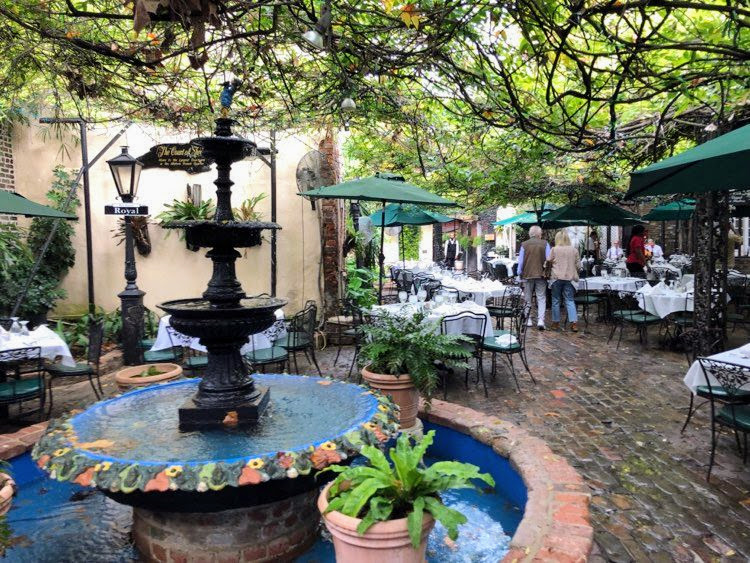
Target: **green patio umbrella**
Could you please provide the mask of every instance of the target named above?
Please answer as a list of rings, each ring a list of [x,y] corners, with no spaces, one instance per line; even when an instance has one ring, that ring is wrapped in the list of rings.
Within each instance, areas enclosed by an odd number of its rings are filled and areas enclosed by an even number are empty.
[[[701,193],[717,191],[750,189],[750,125],[747,125],[644,168],[631,173],[630,187],[625,197],[630,198],[649,195],[684,193]]]
[[[692,216],[695,209],[695,200],[681,200],[660,205],[655,207],[642,218],[647,221],[672,221],[689,220]]]
[[[604,201],[594,199],[586,196],[573,203],[566,205],[548,213],[544,219],[543,224],[544,228],[560,228],[568,226],[625,226],[638,224],[646,222],[640,216],[624,209]]]
[[[501,220],[494,222],[492,226],[499,227],[509,226],[520,223],[525,223],[536,222],[537,218],[536,214],[532,212],[525,212],[520,214]]]
[[[415,205],[407,204],[406,205],[393,203],[387,205],[384,209],[376,212],[369,216],[375,226],[390,227],[409,225],[427,225],[454,221],[455,219],[440,213],[422,209]],[[402,260],[405,261],[403,242],[403,229],[400,234],[401,250]],[[385,213],[385,219],[382,218]]]
[[[21,215],[28,217],[38,217],[59,218],[73,220],[78,218],[74,215],[68,214],[53,208],[32,201],[14,192],[0,190],[0,214]]]
[[[381,201],[383,211],[387,203],[408,203],[448,207],[459,206],[455,203],[416,186],[407,183],[402,176],[390,173],[377,173],[375,176],[349,181],[304,192],[297,193],[298,195],[315,199],[342,199],[372,201]],[[380,267],[378,301],[382,301],[384,257],[382,250],[384,238],[384,229],[381,229],[381,250],[379,256],[379,263]],[[380,227],[384,227],[385,213],[382,213]]]

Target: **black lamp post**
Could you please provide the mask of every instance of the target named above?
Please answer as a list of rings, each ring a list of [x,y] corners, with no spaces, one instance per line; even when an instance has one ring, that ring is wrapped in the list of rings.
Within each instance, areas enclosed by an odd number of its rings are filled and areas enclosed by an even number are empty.
[[[127,213],[124,217],[125,229],[125,273],[126,285],[124,290],[118,294],[121,301],[122,329],[123,361],[125,365],[137,365],[140,361],[141,355],[139,351],[140,343],[143,333],[143,292],[136,285],[137,274],[134,251],[134,245],[132,231],[131,217]],[[111,171],[119,197],[123,203],[129,204],[133,202],[137,192],[142,163],[128,154],[128,146],[123,146],[121,154],[107,162]]]

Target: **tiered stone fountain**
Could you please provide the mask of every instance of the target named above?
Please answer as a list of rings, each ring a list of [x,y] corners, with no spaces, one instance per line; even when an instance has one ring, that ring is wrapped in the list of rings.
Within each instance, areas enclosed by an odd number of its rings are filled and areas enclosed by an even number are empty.
[[[320,483],[318,471],[333,463],[348,463],[364,444],[383,443],[398,430],[392,402],[360,386],[318,377],[249,373],[239,350],[250,335],[268,328],[275,320],[274,312],[287,302],[279,298],[246,296],[235,273],[236,247],[250,247],[261,243],[261,230],[280,228],[274,223],[234,221],[231,205],[231,165],[253,150],[252,142],[232,134],[230,118],[218,118],[215,135],[194,140],[217,165],[217,210],[214,220],[173,222],[171,228],[185,228],[188,243],[212,249],[206,254],[213,260],[213,275],[202,298],[173,300],[160,306],[172,316],[171,325],[182,333],[198,337],[209,353],[205,377],[146,388],[95,404],[87,410],[52,422],[32,455],[55,478],[96,487],[116,501],[134,507],[133,537],[144,559],[152,561],[193,561],[216,560],[246,561],[285,560],[305,550],[316,538],[318,522],[315,501]],[[187,272],[176,272],[163,281],[176,284]]]

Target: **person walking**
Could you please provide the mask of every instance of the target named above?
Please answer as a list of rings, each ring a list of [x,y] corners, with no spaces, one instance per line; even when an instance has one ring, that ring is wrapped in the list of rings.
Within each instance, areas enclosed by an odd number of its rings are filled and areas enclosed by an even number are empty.
[[[645,277],[645,272],[644,268],[646,263],[645,245],[644,244],[645,229],[643,225],[635,225],[631,231],[631,237],[628,246],[628,252],[626,262],[626,266],[629,272],[638,277]]]
[[[457,240],[455,231],[451,231],[449,237],[445,242],[444,246],[445,264],[448,269],[455,269],[455,262],[461,251]]]
[[[537,326],[539,330],[544,330],[545,326],[546,298],[547,285],[544,276],[544,265],[550,253],[550,246],[542,237],[542,230],[540,226],[534,224],[529,231],[529,239],[522,243],[518,261],[518,274],[524,284],[524,297],[527,305],[531,307],[532,297],[536,293],[537,305]],[[533,326],[533,320],[529,316],[528,326]]]
[[[576,288],[573,284],[577,282],[579,278],[578,274],[581,264],[577,251],[572,245],[568,234],[564,228],[555,235],[555,247],[550,250],[547,267],[551,267],[551,275],[550,273],[552,303],[551,307],[552,329],[559,329],[560,323],[560,308],[561,296],[564,300],[571,331],[578,332],[577,321],[577,311],[574,296]]]

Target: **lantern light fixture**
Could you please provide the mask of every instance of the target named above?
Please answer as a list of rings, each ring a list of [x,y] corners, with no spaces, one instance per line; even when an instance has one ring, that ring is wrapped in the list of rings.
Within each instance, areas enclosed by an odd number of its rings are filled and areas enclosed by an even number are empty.
[[[115,183],[118,194],[121,200],[126,203],[131,203],[135,197],[137,193],[140,175],[143,165],[140,161],[130,155],[127,146],[123,146],[121,154],[114,158],[107,161]]]

